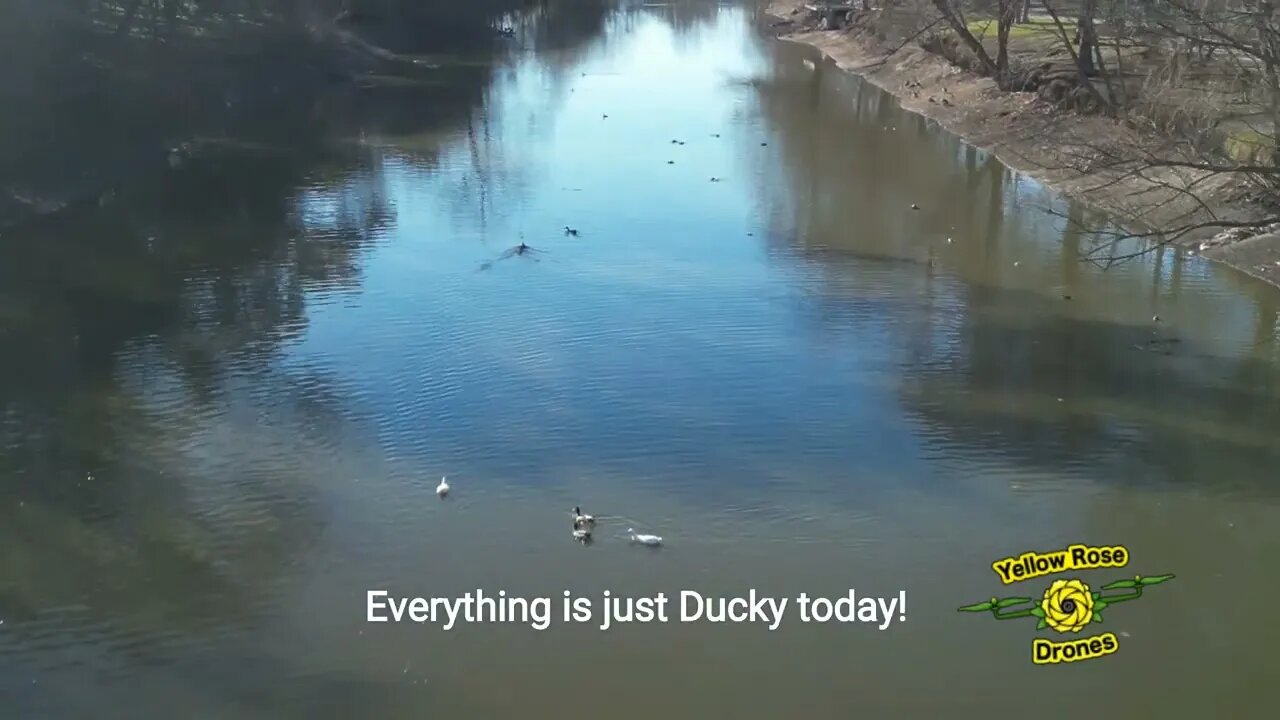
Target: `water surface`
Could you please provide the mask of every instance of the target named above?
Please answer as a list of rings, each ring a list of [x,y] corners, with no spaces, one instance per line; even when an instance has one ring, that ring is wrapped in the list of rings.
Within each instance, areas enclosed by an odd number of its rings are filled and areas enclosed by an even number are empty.
[[[1280,550],[1278,293],[1243,275],[1170,252],[1105,270],[1078,261],[1092,241],[1045,207],[1082,219],[1083,212],[900,108],[885,94],[819,63],[803,48],[762,39],[737,5],[632,5],[579,28],[530,26],[486,74],[458,73],[426,113],[383,110],[318,156],[248,157],[193,171],[106,214],[0,237],[0,690],[17,717],[229,718],[561,717],[580,708],[609,718],[960,717],[1121,715],[1259,717],[1275,699],[1274,559]],[[843,595],[850,587],[867,596],[909,592],[908,620],[883,632],[861,625],[679,625],[456,628],[365,623],[365,590],[429,596],[483,590],[523,595],[679,592]],[[1036,668],[1028,660],[1034,625],[955,613],[955,607],[999,594],[1038,594],[1044,587],[1001,589],[989,564],[998,557],[1077,542],[1128,545],[1134,564],[1087,580],[1176,572],[1177,580],[1108,613],[1105,628],[1124,635],[1115,657],[1068,667]],[[589,548],[570,540],[567,509],[627,518],[602,524]],[[627,524],[666,537],[656,553],[622,541]],[[446,472],[455,492],[443,503],[432,492]],[[497,260],[522,239],[540,252]]]

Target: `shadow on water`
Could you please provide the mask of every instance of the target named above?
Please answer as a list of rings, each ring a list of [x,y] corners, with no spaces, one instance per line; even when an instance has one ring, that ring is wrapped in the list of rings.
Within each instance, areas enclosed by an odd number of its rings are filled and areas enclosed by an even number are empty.
[[[224,142],[172,169],[161,158],[114,191],[110,202],[70,202],[64,210],[6,228],[0,236],[0,544],[0,617],[9,640],[36,651],[41,634],[80,633],[84,654],[116,652],[122,662],[181,654],[168,638],[175,629],[246,624],[289,576],[289,568],[325,522],[315,478],[333,470],[305,457],[307,448],[331,448],[356,431],[347,425],[348,409],[323,372],[278,367],[282,350],[306,331],[310,298],[359,288],[364,254],[396,224],[396,208],[383,190],[384,155],[374,143],[339,138],[421,133],[443,140],[483,124],[486,93],[513,47],[505,40],[479,62],[444,68],[430,85],[357,87],[315,95],[304,89],[266,107],[262,127],[243,117],[252,139]],[[563,48],[583,46],[600,29],[607,4],[548,2],[528,26],[539,43],[564,23],[558,10],[573,9],[575,22],[555,38]],[[304,428],[303,437],[279,438],[280,446],[298,446],[303,457],[251,456],[229,461],[251,432],[266,436],[283,426]],[[71,154],[24,174],[28,178],[66,176]],[[1,169],[11,173],[30,157],[6,154]],[[270,401],[240,391],[269,383]],[[428,169],[436,152],[430,146],[415,159]],[[59,118],[59,127],[89,122],[82,118]],[[282,127],[304,128],[289,138]],[[89,164],[111,159],[82,157]]]
[[[87,0],[74,3],[20,3],[0,31],[0,43],[11,52],[10,62],[0,72],[0,104],[23,110],[0,117],[0,228],[65,207],[98,202],[101,197],[163,170],[172,149],[200,157],[253,146],[277,152],[312,152],[325,141],[360,128],[398,132],[451,122],[450,114],[481,96],[499,59],[532,48],[554,31],[565,48],[581,47],[602,24],[613,3],[609,0],[486,0],[459,4],[450,0],[382,0],[302,3],[280,0],[223,3],[147,2]],[[326,7],[333,13],[320,19],[308,16]],[[522,29],[508,38],[495,29]]]
[[[290,198],[300,168],[274,159],[224,158],[216,169],[192,170],[160,187],[138,188],[108,209],[60,215],[3,236],[0,289],[5,311],[0,333],[0,399],[5,487],[0,530],[6,548],[0,610],[11,623],[68,605],[92,618],[110,616],[138,631],[166,622],[206,622],[210,617],[239,616],[257,602],[245,588],[272,576],[320,519],[284,522],[283,515],[309,507],[305,474],[276,462],[233,469],[210,467],[185,449],[191,438],[207,431],[202,416],[221,404],[230,377],[271,372],[273,357],[306,323],[305,293],[319,286],[349,286],[358,281],[358,257],[389,212],[377,195],[344,199],[335,218],[323,227],[307,227]],[[292,390],[280,383],[283,407],[306,405],[322,417],[333,409],[319,382]],[[144,604],[126,597],[156,572],[172,578],[153,586]],[[210,484],[232,493],[211,507],[198,493]],[[262,501],[279,493],[294,499],[280,506]]]
[[[822,62],[809,48],[779,44],[775,74],[755,84],[763,113],[774,130],[789,191],[757,190],[771,207],[770,251],[821,275],[825,285],[796,306],[821,342],[855,341],[872,326],[882,326],[902,352],[892,372],[902,406],[922,427],[930,453],[1010,459],[1031,472],[1066,471],[1128,483],[1203,484],[1206,463],[1215,465],[1213,487],[1222,492],[1275,496],[1280,491],[1269,471],[1280,458],[1274,438],[1280,423],[1276,297],[1273,289],[1170,249],[1105,271],[1083,260],[1092,247],[1078,229],[1086,209],[1057,199],[995,159],[899,108],[893,97]],[[1047,206],[1067,215],[1071,222],[1044,213]],[[1250,302],[1230,307],[1238,291]]]

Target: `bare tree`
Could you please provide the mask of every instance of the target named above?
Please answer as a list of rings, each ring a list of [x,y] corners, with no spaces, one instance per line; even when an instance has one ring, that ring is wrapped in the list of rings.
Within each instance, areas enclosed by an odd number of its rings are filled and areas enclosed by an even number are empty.
[[[991,76],[999,76],[1000,69],[995,60],[991,58],[984,45],[969,29],[962,9],[959,3],[954,0],[931,0],[941,16],[976,58],[984,72]]]
[[[1008,49],[1010,33],[1015,22],[1020,0],[999,0],[997,22],[997,46],[996,75],[998,83],[1003,87],[1008,87],[1010,73]]]
[[[1097,49],[1097,34],[1094,19],[1097,8],[1097,0],[1081,0],[1077,25],[1078,46],[1076,52],[1081,73],[1087,77],[1091,77],[1098,72],[1094,60]]]

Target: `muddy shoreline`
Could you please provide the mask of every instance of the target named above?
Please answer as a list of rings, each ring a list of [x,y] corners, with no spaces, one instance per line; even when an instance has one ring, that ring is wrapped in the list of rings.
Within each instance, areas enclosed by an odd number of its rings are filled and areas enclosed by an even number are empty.
[[[859,28],[829,31],[804,28],[793,11],[805,4],[800,0],[777,0],[762,10],[764,31],[780,40],[808,45],[820,51],[826,61],[892,94],[903,108],[924,116],[973,145],[994,153],[1007,167],[1034,178],[1056,192],[1111,215],[1152,226],[1170,225],[1208,219],[1203,208],[1154,182],[1109,171],[1080,171],[1071,147],[1076,139],[1082,144],[1101,137],[1119,146],[1140,147],[1152,138],[1112,119],[1057,109],[1030,93],[1004,92],[993,81],[952,65],[947,59],[911,43],[896,49]],[[1243,239],[1227,238],[1216,229],[1187,234],[1177,243],[1189,251],[1280,287],[1280,233],[1264,233]],[[1219,218],[1231,221],[1250,221],[1262,217],[1261,211],[1240,197],[1240,187],[1225,176],[1200,184],[1202,202]]]

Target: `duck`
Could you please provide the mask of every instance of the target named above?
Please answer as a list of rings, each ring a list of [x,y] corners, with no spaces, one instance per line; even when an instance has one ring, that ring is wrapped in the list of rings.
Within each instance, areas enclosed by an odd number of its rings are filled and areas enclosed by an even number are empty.
[[[442,476],[441,480],[436,489],[437,496],[444,497],[449,493],[450,487],[447,481],[447,476]]]
[[[572,535],[574,539],[585,544],[591,542],[591,530],[587,529],[574,529]]]
[[[566,235],[575,236],[579,236],[579,231],[566,225],[564,229]]]
[[[628,533],[631,541],[637,543],[649,546],[657,546],[662,544],[662,537],[650,534],[637,534],[633,528],[629,528]]]
[[[594,516],[583,514],[578,506],[573,507],[573,522],[575,530],[585,529],[589,532],[594,526],[596,521]]]

